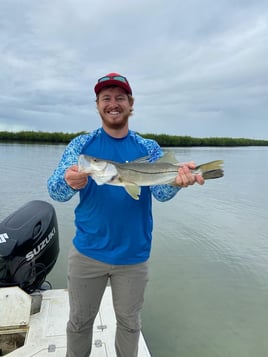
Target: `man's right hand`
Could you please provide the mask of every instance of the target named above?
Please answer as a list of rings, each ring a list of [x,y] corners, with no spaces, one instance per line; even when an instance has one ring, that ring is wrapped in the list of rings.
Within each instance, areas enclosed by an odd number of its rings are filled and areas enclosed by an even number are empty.
[[[79,166],[75,165],[68,168],[65,173],[65,180],[70,187],[76,190],[79,190],[83,188],[87,185],[88,181],[88,173],[78,172],[78,167]]]

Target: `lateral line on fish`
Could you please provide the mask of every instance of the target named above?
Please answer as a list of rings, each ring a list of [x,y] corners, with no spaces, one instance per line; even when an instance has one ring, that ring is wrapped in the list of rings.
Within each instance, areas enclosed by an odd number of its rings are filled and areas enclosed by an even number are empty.
[[[159,174],[166,174],[168,172],[177,172],[177,170],[176,169],[167,171],[168,170],[163,170],[155,172],[151,171],[144,171],[140,168],[135,169],[133,168],[121,168],[120,166],[119,171],[122,170],[122,171],[126,170],[139,173],[151,175],[154,174],[152,175]]]

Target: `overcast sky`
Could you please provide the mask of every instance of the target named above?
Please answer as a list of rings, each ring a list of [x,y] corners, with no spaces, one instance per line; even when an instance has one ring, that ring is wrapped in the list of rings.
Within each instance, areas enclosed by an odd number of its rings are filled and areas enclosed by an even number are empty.
[[[93,88],[97,79],[110,72],[118,72],[127,77],[132,87],[135,100],[134,113],[130,120],[130,127],[141,133],[164,133],[197,137],[224,136],[268,139],[268,0],[169,0],[28,0],[0,0],[0,130],[14,131],[27,130],[72,132],[91,131],[101,124],[96,108]]]

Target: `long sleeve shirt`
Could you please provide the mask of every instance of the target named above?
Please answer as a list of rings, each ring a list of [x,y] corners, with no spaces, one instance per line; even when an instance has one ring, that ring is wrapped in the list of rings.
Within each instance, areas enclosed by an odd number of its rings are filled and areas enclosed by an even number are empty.
[[[79,192],[80,200],[75,210],[75,218],[76,232],[73,242],[75,246],[82,254],[103,262],[116,265],[134,264],[146,261],[150,255],[153,226],[152,209],[152,195],[161,202],[166,201],[175,196],[180,188],[167,185],[160,185],[148,187],[142,187],[139,200],[134,200],[123,188],[109,185],[98,185],[89,177],[87,186]],[[57,168],[48,180],[48,192],[53,199],[61,202],[68,201],[78,192],[68,185],[64,177],[66,169],[73,165],[77,165],[79,155],[84,154],[107,160],[122,162],[132,161],[147,155],[152,163],[163,155],[160,146],[153,140],[143,138],[134,132],[129,131],[127,136],[119,139],[109,136],[101,127],[89,134],[83,134],[73,139],[66,148]]]

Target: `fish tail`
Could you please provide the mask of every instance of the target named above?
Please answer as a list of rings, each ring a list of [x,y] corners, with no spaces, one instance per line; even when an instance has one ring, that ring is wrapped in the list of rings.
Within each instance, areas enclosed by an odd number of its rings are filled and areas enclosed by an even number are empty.
[[[224,175],[224,173],[222,169],[214,169],[216,170],[205,171],[202,175],[205,180],[209,179],[213,179],[223,177]]]
[[[202,175],[204,179],[213,179],[218,178],[224,176],[223,165],[223,160],[215,160],[217,161],[207,162],[209,163],[202,164],[196,167],[194,171],[195,172]]]

